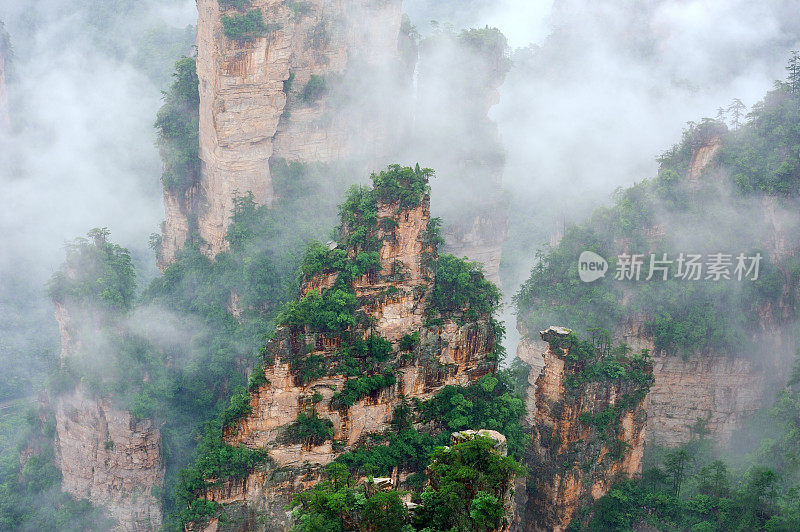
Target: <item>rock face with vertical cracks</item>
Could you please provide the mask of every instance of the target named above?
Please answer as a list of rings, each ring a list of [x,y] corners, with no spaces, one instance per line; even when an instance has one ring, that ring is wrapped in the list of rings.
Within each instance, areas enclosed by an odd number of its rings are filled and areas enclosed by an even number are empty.
[[[401,0],[310,0],[298,3],[279,0],[254,0],[242,11],[220,5],[219,0],[198,0],[197,72],[200,85],[200,157],[202,161],[201,183],[190,192],[193,198],[176,198],[165,192],[166,219],[163,227],[162,264],[169,264],[195,224],[210,257],[226,248],[225,236],[235,196],[251,192],[257,204],[270,204],[274,198],[270,169],[271,158],[300,162],[328,162],[336,160],[372,160],[385,156],[402,130],[388,107],[369,103],[375,93],[390,97],[388,84],[409,69],[402,65]],[[266,29],[261,35],[247,39],[230,39],[223,34],[222,17],[239,15],[260,8]]]
[[[151,420],[137,420],[127,411],[114,408],[109,401],[96,398],[79,387],[69,396],[60,398],[55,405],[57,438],[56,443],[58,464],[62,472],[62,489],[77,498],[90,500],[94,505],[106,507],[110,516],[118,521],[117,530],[132,531],[158,530],[162,523],[160,497],[156,496],[163,484],[164,468],[160,451],[161,433]]]
[[[147,531],[159,529],[162,523],[160,492],[163,485],[165,471],[161,450],[161,432],[151,421],[135,419],[128,411],[114,407],[109,398],[100,397],[80,385],[68,394],[57,397],[53,401],[56,423],[55,453],[62,475],[62,490],[79,499],[88,499],[93,505],[106,507],[110,516],[117,521],[116,531]],[[61,334],[61,359],[63,364],[75,355],[81,344],[78,320],[73,320],[69,303],[57,302],[55,315]]]
[[[231,480],[209,485],[202,496],[223,504],[226,521],[211,521],[206,530],[287,530],[290,523],[285,507],[294,493],[307,489],[320,479],[323,468],[340,454],[353,448],[369,434],[383,432],[390,428],[394,410],[405,396],[408,401],[429,399],[446,385],[466,385],[495,370],[495,330],[489,315],[481,315],[471,320],[459,315],[444,316],[437,325],[426,325],[434,279],[429,265],[434,249],[428,241],[429,202],[426,196],[418,207],[402,209],[398,204],[378,204],[378,237],[382,242],[380,253],[381,271],[358,278],[352,283],[361,309],[371,325],[360,325],[353,331],[357,338],[377,334],[391,342],[397,383],[375,391],[347,406],[330,401],[353,378],[331,371],[321,377],[303,383],[291,362],[300,355],[321,357],[324,365],[335,359],[341,340],[302,328],[279,328],[275,338],[267,343],[265,375],[268,382],[250,393],[252,412],[225,430],[224,439],[228,443],[269,450],[270,461],[241,480]],[[314,400],[317,416],[332,420],[335,446],[331,440],[321,444],[287,443],[286,433],[301,412],[308,412]],[[303,280],[300,294],[332,286],[336,275],[324,272]],[[400,338],[418,332],[420,340],[410,352],[400,352]]]
[[[631,319],[626,325],[619,340],[638,350],[644,348],[653,353],[653,370],[655,381],[650,391],[647,404],[648,418],[647,444],[671,447],[684,444],[702,435],[724,446],[729,445],[732,434],[741,427],[743,422],[763,405],[767,380],[764,371],[748,359],[723,353],[694,354],[685,359],[677,355],[657,352],[651,338],[644,331],[644,326],[640,319]]]
[[[645,362],[621,362],[627,373],[625,378],[601,379],[585,376],[609,354],[587,356],[579,351],[568,329],[551,327],[540,335],[549,344],[544,354],[544,367],[536,381],[536,410],[532,428],[532,442],[526,461],[529,471],[528,497],[522,525],[524,530],[564,530],[582,506],[603,496],[619,475],[633,476],[639,472],[643,453],[647,415],[644,406],[649,385],[652,380],[652,368]]]

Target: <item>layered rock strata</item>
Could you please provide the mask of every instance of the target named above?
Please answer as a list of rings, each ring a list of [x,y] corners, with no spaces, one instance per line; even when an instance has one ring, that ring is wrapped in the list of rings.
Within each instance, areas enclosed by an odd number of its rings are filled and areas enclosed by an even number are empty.
[[[62,473],[62,490],[79,499],[88,499],[93,505],[106,507],[110,516],[118,521],[117,531],[147,531],[159,529],[162,522],[160,492],[163,485],[164,466],[161,454],[161,434],[152,421],[135,419],[129,412],[115,408],[107,400],[97,399],[79,387],[71,395],[59,398],[55,404],[57,460]]]
[[[212,256],[226,247],[225,236],[234,198],[251,192],[257,204],[270,204],[274,198],[270,169],[272,158],[300,162],[328,162],[338,160],[374,160],[385,155],[402,129],[387,105],[382,107],[365,87],[381,88],[380,95],[391,99],[397,77],[408,68],[403,65],[400,0],[377,2],[370,0],[311,0],[297,3],[280,0],[253,0],[242,10],[222,6],[220,0],[198,0],[198,36],[197,71],[200,82],[200,157],[202,161],[201,181],[183,198],[165,192],[166,219],[163,227],[162,264],[169,264],[186,239],[194,221],[207,253]],[[259,35],[243,38],[229,39],[223,30],[222,17],[236,17],[255,10],[261,12],[265,28]]]

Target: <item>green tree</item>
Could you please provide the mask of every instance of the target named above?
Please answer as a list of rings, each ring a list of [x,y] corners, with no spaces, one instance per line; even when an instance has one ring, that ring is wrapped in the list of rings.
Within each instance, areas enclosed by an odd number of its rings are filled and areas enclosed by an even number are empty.
[[[697,488],[700,493],[717,498],[726,497],[730,495],[730,483],[726,464],[720,460],[716,460],[710,464],[701,468],[697,476],[698,487]]]
[[[500,526],[503,513],[499,508],[516,475],[523,472],[523,468],[512,458],[500,456],[494,449],[494,439],[478,437],[447,448],[439,448],[434,451],[429,469],[430,483],[421,496],[422,504],[416,511],[415,526],[437,530],[468,530],[479,531],[490,530]]]
[[[90,307],[98,305],[106,308],[121,311],[130,309],[134,301],[136,284],[134,268],[129,251],[121,246],[111,243],[108,239],[110,233],[107,228],[96,228],[89,231],[86,238],[78,238],[66,245],[66,259],[62,266],[53,276],[49,284],[49,294],[52,299],[60,303],[69,302],[76,305],[84,304]]]
[[[791,92],[794,94],[800,93],[800,52],[793,50],[788,61],[786,68],[788,73],[787,82]]]
[[[685,479],[687,464],[693,460],[687,450],[681,448],[668,453],[665,460],[665,470],[670,480],[671,488],[672,493],[676,496],[680,496],[681,487]]]
[[[199,80],[197,75],[195,58],[183,57],[175,63],[172,83],[168,91],[163,93],[164,103],[157,113],[155,124],[158,134],[157,143],[163,164],[162,183],[165,189],[172,192],[182,193],[198,183],[200,175],[199,142]]]
[[[741,119],[745,116],[746,107],[739,98],[734,98],[728,107],[727,111],[731,116],[731,124],[734,130],[738,130],[741,124]]]

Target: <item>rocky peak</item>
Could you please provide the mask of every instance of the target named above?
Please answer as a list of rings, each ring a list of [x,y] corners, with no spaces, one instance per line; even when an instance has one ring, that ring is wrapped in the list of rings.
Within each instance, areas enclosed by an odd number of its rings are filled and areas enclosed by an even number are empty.
[[[369,435],[389,430],[395,409],[404,401],[429,399],[446,385],[466,385],[496,370],[496,330],[490,313],[471,302],[450,306],[450,294],[441,295],[437,281],[437,227],[429,215],[428,179],[431,171],[394,166],[373,177],[374,189],[354,188],[341,208],[342,220],[339,243],[311,246],[305,257],[299,299],[289,305],[278,319],[282,324],[264,351],[262,384],[250,390],[248,414],[225,427],[224,442],[268,451],[268,465],[255,470],[241,481],[227,481],[205,490],[205,497],[252,516],[255,511],[269,516],[268,530],[283,530],[288,522],[283,507],[292,496],[320,478],[323,467],[345,451],[353,449]],[[300,428],[310,420],[331,428],[312,438],[300,437]],[[478,272],[474,274],[475,292],[489,285]]]
[[[536,409],[532,430],[532,446],[526,459],[534,489],[529,490],[523,522],[525,530],[565,530],[581,506],[602,497],[619,474],[630,476],[639,473],[643,451],[647,415],[644,406],[648,391],[653,380],[652,369],[647,352],[632,355],[624,348],[612,348],[609,337],[600,334],[588,341],[579,340],[568,328],[551,327],[539,334],[548,345],[544,353],[544,367],[536,382]]]

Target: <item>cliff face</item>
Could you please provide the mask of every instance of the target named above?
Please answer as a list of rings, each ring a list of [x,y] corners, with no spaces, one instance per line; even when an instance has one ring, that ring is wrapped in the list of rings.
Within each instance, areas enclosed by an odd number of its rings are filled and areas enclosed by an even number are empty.
[[[654,353],[653,364],[654,383],[650,391],[647,408],[648,414],[647,444],[663,446],[674,446],[686,443],[702,435],[724,445],[728,444],[734,431],[740,427],[745,419],[757,411],[764,403],[766,396],[767,381],[763,368],[756,367],[750,360],[723,353],[706,353],[686,358],[657,352],[651,339],[644,333],[641,322],[633,319],[620,339],[636,350],[647,349]]]
[[[251,413],[226,429],[224,437],[227,443],[269,450],[270,464],[241,480],[223,482],[221,486],[209,486],[203,496],[226,505],[227,528],[234,529],[286,530],[290,524],[284,507],[294,493],[305,490],[319,480],[322,467],[359,443],[369,434],[389,430],[394,410],[403,400],[425,400],[449,384],[465,385],[495,370],[495,363],[490,357],[495,345],[495,332],[488,315],[468,321],[461,316],[443,316],[440,324],[425,326],[434,281],[427,262],[433,249],[427,241],[429,207],[427,196],[418,207],[403,209],[397,204],[378,204],[381,271],[359,277],[352,283],[361,311],[370,325],[357,325],[351,336],[367,339],[369,335],[378,335],[391,342],[396,382],[348,404],[336,401],[334,395],[353,379],[333,370],[324,376],[304,382],[293,365],[298,356],[319,357],[321,365],[329,367],[343,347],[339,338],[296,327],[280,329],[265,351],[269,365],[264,369],[267,383],[251,393]],[[288,443],[287,435],[299,414],[310,411],[333,422],[333,440],[320,444]],[[335,274],[323,272],[305,280],[301,289],[302,294],[334,285]],[[419,333],[419,341],[413,349],[401,354],[400,339],[415,333]],[[223,525],[214,521],[213,527]]]
[[[199,0],[197,71],[200,82],[200,157],[202,161],[202,177],[193,199],[165,196],[166,219],[163,230],[162,263],[168,264],[186,239],[190,221],[196,219],[198,234],[207,242],[206,252],[212,256],[226,247],[225,234],[234,197],[251,191],[258,204],[270,204],[274,197],[269,164],[272,157],[301,162],[326,162],[345,159],[372,160],[387,153],[387,147],[402,130],[389,114],[386,106],[371,105],[364,88],[391,90],[370,81],[374,79],[390,79],[403,68],[399,49],[401,17],[400,0],[386,2],[322,0],[292,3],[281,0],[253,0],[247,10],[261,9],[266,30],[261,37],[231,40],[224,35],[221,17],[238,15],[234,8],[221,8],[219,0]]]
[[[137,420],[127,411],[113,407],[109,399],[100,397],[79,385],[69,395],[61,395],[53,400],[56,424],[55,449],[58,465],[62,473],[62,490],[79,499],[88,499],[94,506],[105,506],[110,516],[118,521],[117,531],[144,531],[158,529],[162,522],[160,493],[165,473],[161,450],[161,431],[149,420]],[[56,303],[55,315],[61,335],[61,360],[64,365],[80,350],[80,330],[68,303]]]
[[[619,475],[632,476],[639,473],[644,447],[647,414],[644,407],[648,388],[652,378],[652,369],[646,359],[616,359],[625,370],[624,376],[616,378],[597,378],[608,370],[600,369],[615,355],[587,349],[573,340],[568,329],[552,327],[540,334],[549,345],[544,354],[544,368],[536,380],[536,412],[533,420],[531,449],[527,459],[530,475],[526,512],[521,524],[525,530],[564,530],[581,506],[602,497]]]
[[[619,327],[618,339],[637,350],[645,348],[654,354],[653,367],[655,382],[649,394],[647,440],[649,444],[664,446],[678,446],[700,436],[705,436],[723,445],[728,445],[734,431],[741,427],[744,421],[770,400],[768,374],[776,375],[787,369],[787,355],[794,351],[792,335],[784,331],[785,325],[793,319],[794,312],[792,302],[794,297],[787,282],[783,287],[781,296],[776,304],[760,308],[753,318],[757,325],[755,335],[760,351],[756,356],[736,356],[723,352],[695,354],[687,358],[658,352],[644,329],[642,317],[633,317]],[[780,261],[798,251],[790,237],[792,216],[779,207],[774,198],[764,196],[760,212],[766,224],[766,237],[763,242],[771,260]],[[693,149],[686,179],[696,181],[706,169],[713,169],[714,158],[723,145],[719,135],[712,135]],[[791,276],[784,272],[784,280]]]
[[[787,325],[794,320],[794,295],[789,271],[782,271],[783,283],[779,296],[775,301],[755,309],[751,318],[751,333],[758,351],[738,355],[720,350],[693,354],[685,357],[656,350],[652,336],[646,331],[644,315],[633,315],[616,325],[615,341],[629,345],[635,352],[647,348],[653,356],[653,372],[655,380],[648,397],[647,445],[676,447],[702,435],[724,446],[730,443],[732,435],[750,415],[770,401],[771,378],[788,370],[787,363],[794,351],[794,339]],[[752,223],[763,227],[761,244],[772,262],[779,263],[798,251],[791,236],[796,231],[792,214],[782,208],[774,198],[765,197],[760,200]],[[713,168],[714,158],[721,147],[720,136],[715,134],[697,143],[692,150],[685,176],[691,187],[700,186],[698,179],[719,179]],[[517,352],[519,358],[532,365],[538,365],[540,358],[533,339],[522,330],[524,338]],[[654,225],[646,229],[646,234],[659,239],[673,235],[665,235],[665,225]],[[534,404],[536,371],[531,371],[528,404]]]
[[[110,516],[118,521],[118,530],[133,531],[156,530],[162,525],[161,502],[158,494],[163,484],[164,469],[160,451],[161,438],[159,429],[149,420],[135,420],[129,412],[112,407],[109,401],[98,399],[80,388],[69,396],[61,398],[55,403],[56,425],[56,447],[59,466],[62,472],[62,490],[77,498],[89,500],[94,505],[107,507]]]

